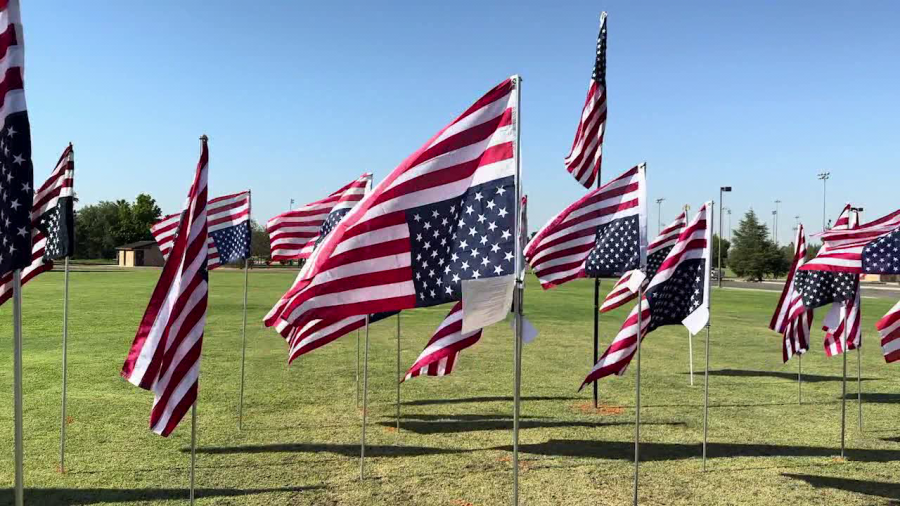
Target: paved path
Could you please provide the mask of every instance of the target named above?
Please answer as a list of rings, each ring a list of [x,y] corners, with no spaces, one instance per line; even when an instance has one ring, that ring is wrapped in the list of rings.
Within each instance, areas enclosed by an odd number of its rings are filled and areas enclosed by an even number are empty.
[[[862,288],[862,295],[865,297],[871,297],[893,299],[900,299],[900,286],[895,284],[887,285],[872,285],[863,283]],[[722,285],[727,288],[738,288],[777,291],[783,290],[783,281],[750,282],[725,279]],[[713,280],[713,286],[717,286],[717,281]]]

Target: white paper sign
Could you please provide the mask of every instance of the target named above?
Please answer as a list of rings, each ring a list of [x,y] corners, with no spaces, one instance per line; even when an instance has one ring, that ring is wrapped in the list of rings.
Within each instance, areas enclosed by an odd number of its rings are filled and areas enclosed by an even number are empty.
[[[489,326],[500,321],[504,320],[512,305],[514,289],[514,275],[507,275],[491,278],[463,280],[462,285],[463,318],[462,329],[463,334]]]

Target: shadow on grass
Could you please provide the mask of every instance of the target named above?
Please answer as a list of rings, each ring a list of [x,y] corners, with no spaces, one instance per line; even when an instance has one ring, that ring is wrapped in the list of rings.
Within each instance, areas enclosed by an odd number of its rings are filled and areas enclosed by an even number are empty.
[[[737,377],[759,377],[781,379],[793,381],[797,381],[797,374],[791,372],[769,371],[750,370],[728,369],[723,369],[719,370],[709,370],[710,376]],[[842,376],[835,375],[831,376],[807,374],[803,374],[803,383],[834,382],[838,382],[842,381]],[[878,378],[867,378],[863,377],[860,381],[871,381]],[[702,372],[698,373],[694,373],[700,376],[704,376]],[[689,371],[681,374],[690,375]]]
[[[894,393],[867,393],[863,392],[861,396],[863,403],[878,403],[895,404],[900,403],[900,394]],[[857,401],[857,394],[848,392],[845,397],[848,400]]]
[[[498,431],[513,430],[513,421],[508,418],[504,420],[463,420],[423,421],[401,421],[401,429],[422,435],[473,432],[488,431]],[[634,426],[633,421],[611,422],[554,421],[546,420],[521,420],[519,425],[521,429],[537,429],[578,427],[585,428],[596,428],[614,426]],[[645,422],[641,425],[652,425],[685,426],[684,422]],[[387,427],[395,427],[395,423],[383,422],[378,424]]]
[[[150,488],[140,489],[56,488],[25,488],[24,500],[26,504],[62,506],[87,505],[101,503],[110,503],[144,501],[189,500],[189,492],[188,488],[175,489],[154,489]],[[195,497],[199,499],[208,498],[224,498],[245,496],[268,493],[285,492],[299,492],[325,488],[321,486],[295,487],[264,489],[221,489],[203,488],[195,489]],[[14,491],[10,489],[0,489],[0,504],[14,504]]]
[[[426,399],[402,402],[402,405],[413,406],[442,405],[449,404],[483,403],[492,402],[513,402],[513,396],[484,396],[482,397],[477,397],[450,399]],[[521,402],[540,401],[565,401],[578,399],[577,397],[559,396],[531,396],[521,398]]]
[[[815,488],[831,488],[873,496],[896,500],[900,499],[900,484],[884,482],[859,480],[811,475],[793,474],[783,474],[783,476],[794,479],[803,481]]]
[[[519,444],[520,452],[549,456],[554,456],[632,460],[634,456],[634,443],[629,441],[555,440],[550,440],[544,443],[532,444]],[[762,444],[730,444],[709,442],[707,448],[707,458],[750,457],[833,457],[839,454],[839,449],[835,447],[790,446]],[[668,461],[702,457],[702,444],[650,443],[641,443],[641,461]],[[866,462],[885,462],[900,461],[900,450],[847,449],[847,460]],[[502,446],[491,449],[497,450],[512,451],[512,446]]]
[[[196,451],[200,454],[245,454],[268,453],[331,453],[348,457],[358,457],[360,453],[360,444],[326,444],[304,443],[287,444],[252,445],[228,447],[199,447]],[[366,445],[366,456],[377,457],[409,457],[430,455],[463,453],[470,450],[461,450],[423,447],[405,446]],[[190,454],[190,448],[182,448],[181,452]]]

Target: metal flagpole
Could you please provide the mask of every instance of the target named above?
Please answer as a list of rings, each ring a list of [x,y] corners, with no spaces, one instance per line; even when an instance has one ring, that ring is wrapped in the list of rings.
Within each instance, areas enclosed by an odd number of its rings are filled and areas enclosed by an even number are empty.
[[[239,431],[242,430],[242,421],[244,398],[245,376],[246,342],[246,336],[248,289],[249,265],[249,259],[245,259],[244,275],[243,313],[242,330],[242,342],[241,365],[240,397],[239,406]]]
[[[68,333],[67,329],[68,315],[69,271],[69,259],[67,256],[64,261],[64,294],[63,317],[62,367],[62,389],[61,412],[60,447],[60,473],[65,473],[65,453],[66,433],[67,417],[66,413],[67,399],[67,339]]]
[[[798,404],[802,404],[802,354],[799,353],[797,354],[798,358]]]
[[[847,303],[843,302],[841,312],[841,320],[844,326],[842,334],[843,363],[842,386],[841,419],[841,458],[845,458],[845,434],[846,416],[847,372],[847,322]]]
[[[362,418],[361,441],[360,464],[360,481],[364,480],[365,447],[366,441],[367,408],[368,378],[368,363],[369,341],[369,314],[366,315],[365,336],[365,353],[363,379],[363,405]]]
[[[355,380],[356,388],[356,407],[359,408],[360,406],[360,386],[359,382],[360,376],[360,356],[361,348],[360,335],[360,331],[361,330],[357,329],[357,337],[356,341],[357,345],[356,356],[356,382]]]
[[[401,409],[400,405],[401,395],[400,388],[401,390],[401,382],[402,378],[401,373],[401,349],[400,334],[401,336],[400,327],[400,312],[397,315],[397,365],[396,406],[396,429],[399,434],[400,428],[400,413]]]
[[[864,430],[863,429],[863,416],[862,409],[861,386],[861,341],[857,347],[857,382],[858,412],[859,410],[858,419],[858,426],[860,431]]]
[[[514,386],[513,441],[513,506],[519,506],[519,442],[522,356],[522,323],[523,281],[520,276],[522,263],[521,238],[521,227],[519,222],[521,215],[519,208],[521,204],[521,165],[520,161],[521,151],[521,76],[514,76],[517,100],[515,121],[516,135],[516,175],[515,179],[516,189],[516,230],[515,237],[516,241],[515,266],[514,276],[515,282],[514,294],[515,324],[514,349]]]
[[[594,309],[593,332],[593,362],[590,367],[593,367],[599,359],[599,294],[600,282],[599,278],[594,278]],[[599,408],[599,403],[598,382],[594,381],[593,384],[593,401],[595,409]],[[599,185],[599,173],[598,175],[598,187]]]
[[[693,362],[692,339],[692,335],[689,330],[688,334],[689,340],[689,360],[690,382],[690,386],[694,386],[694,373]]]
[[[637,506],[638,502],[639,478],[639,467],[640,457],[639,453],[640,439],[640,427],[641,421],[640,417],[641,401],[640,397],[641,387],[641,354],[642,332],[642,316],[643,310],[642,306],[643,298],[643,283],[638,289],[638,317],[637,321],[638,329],[638,334],[636,356],[636,370],[635,403],[636,410],[635,421],[634,465],[634,489],[633,504]]]
[[[709,395],[709,372],[710,350],[710,338],[711,334],[710,330],[711,312],[706,326],[707,332],[705,347],[706,348],[704,380],[705,384],[704,401],[703,433],[702,458],[702,470],[706,472],[708,429]],[[714,214],[714,202],[710,209],[711,215]],[[714,215],[710,217],[710,222],[714,224]],[[710,276],[709,271],[706,276]],[[709,297],[711,300],[711,293]]]
[[[191,415],[192,419],[191,446],[190,482],[190,490],[189,494],[190,500],[190,505],[193,506],[195,501],[195,472],[196,450],[196,439],[197,417],[197,402],[196,399],[192,407],[192,411]]]
[[[22,357],[21,286],[21,271],[17,268],[13,273],[13,315],[14,337],[14,429],[15,491],[15,506],[24,506],[24,479],[23,462],[24,458],[23,441],[23,430]]]

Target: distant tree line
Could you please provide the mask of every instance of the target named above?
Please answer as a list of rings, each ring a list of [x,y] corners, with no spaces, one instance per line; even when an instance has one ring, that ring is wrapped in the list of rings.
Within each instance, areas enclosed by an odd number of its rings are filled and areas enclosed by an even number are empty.
[[[116,255],[116,248],[131,243],[153,239],[149,228],[162,217],[162,211],[152,196],[141,193],[132,203],[123,199],[115,201],[103,201],[77,209],[75,219],[75,259],[114,259]],[[255,221],[251,221],[251,254],[256,257],[266,259],[270,256],[268,236],[264,228]]]

